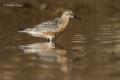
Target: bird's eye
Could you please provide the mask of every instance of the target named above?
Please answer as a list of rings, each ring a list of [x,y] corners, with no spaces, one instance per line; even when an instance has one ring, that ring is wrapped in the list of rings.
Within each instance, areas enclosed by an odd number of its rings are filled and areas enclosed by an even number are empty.
[[[68,13],[71,15],[72,15],[72,13]]]

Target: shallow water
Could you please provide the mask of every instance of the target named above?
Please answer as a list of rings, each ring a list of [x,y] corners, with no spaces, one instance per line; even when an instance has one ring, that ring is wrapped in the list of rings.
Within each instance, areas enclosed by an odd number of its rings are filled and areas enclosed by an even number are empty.
[[[47,19],[49,20],[49,16],[49,15],[54,16],[59,14],[53,13],[47,15],[48,17],[44,17],[46,14],[45,15],[40,12],[43,17],[38,16],[38,14],[31,11],[29,15],[29,10],[28,12],[29,8],[28,9],[23,7],[22,9],[24,13],[22,15],[22,12],[17,14],[17,17],[15,13],[18,11],[21,12],[16,8],[0,8],[2,10],[4,10],[0,13],[0,17],[2,18],[0,21],[0,76],[0,80],[119,80],[120,78],[120,23],[120,18],[118,9],[119,9],[117,5],[118,3],[116,1],[116,9],[115,9],[113,4],[111,3],[113,2],[101,4],[104,2],[102,2],[98,4],[97,2],[93,3],[92,0],[89,3],[85,2],[81,3],[83,7],[76,5],[75,8],[79,7],[81,11],[77,12],[76,8],[74,11],[78,14],[78,16],[82,17],[83,21],[78,21],[74,19],[70,21],[68,27],[63,33],[56,37],[55,42],[54,44],[50,44],[46,42],[48,40],[40,38],[35,38],[31,36],[26,34],[22,34],[17,32],[22,26],[27,24],[28,25],[33,26]],[[2,14],[4,14],[4,19],[1,15]],[[8,12],[12,12],[14,13],[8,14]],[[48,10],[44,12],[49,12],[49,8]],[[31,18],[31,14],[33,15]],[[32,7],[34,8],[32,10],[36,7]]]
[[[79,79],[86,80],[109,80],[120,79],[119,75],[120,63],[119,65],[120,57],[119,53],[120,51],[120,36],[119,38],[120,32],[120,24],[115,22],[116,23],[108,23],[100,25],[95,32],[93,32],[94,35],[89,36],[76,33],[74,35],[66,36],[62,35],[58,41],[54,44],[51,45],[44,40],[43,41],[39,41],[39,39],[32,39],[28,41],[24,41],[25,38],[16,39],[18,38],[12,39],[11,44],[1,45],[0,54],[1,52],[0,61],[0,80],[34,80],[32,79],[39,80],[43,79],[48,80],[57,80],[55,79],[64,80],[81,80]],[[22,33],[21,36],[23,36]]]

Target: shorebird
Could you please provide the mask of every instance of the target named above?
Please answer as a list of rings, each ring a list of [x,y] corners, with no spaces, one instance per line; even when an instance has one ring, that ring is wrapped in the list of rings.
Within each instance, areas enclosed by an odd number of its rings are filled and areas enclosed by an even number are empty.
[[[75,14],[71,11],[73,10],[65,10],[61,16],[61,17],[53,19],[55,20],[46,21],[40,24],[39,24],[32,28],[27,28],[21,31],[19,31],[17,32],[28,33],[30,35],[35,36],[33,37],[38,37],[47,38],[47,39],[51,44],[54,37],[55,39],[55,36],[59,33],[63,32],[67,26],[69,22],[70,17],[71,18],[75,18],[79,20],[80,20],[82,19],[74,15]]]

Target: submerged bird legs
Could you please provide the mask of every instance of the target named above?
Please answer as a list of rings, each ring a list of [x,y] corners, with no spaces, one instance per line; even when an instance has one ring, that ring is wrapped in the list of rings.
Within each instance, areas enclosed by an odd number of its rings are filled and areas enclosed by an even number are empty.
[[[55,36],[48,36],[47,39],[49,43],[53,43],[53,38],[54,40]]]

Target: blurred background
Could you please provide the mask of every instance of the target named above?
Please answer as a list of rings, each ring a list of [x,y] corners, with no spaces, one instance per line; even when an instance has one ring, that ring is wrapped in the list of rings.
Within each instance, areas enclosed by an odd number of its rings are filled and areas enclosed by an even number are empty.
[[[97,26],[95,26],[101,24],[101,23],[109,20],[114,21],[118,21],[120,16],[119,14],[120,12],[120,3],[119,1],[111,0],[106,0],[102,1],[98,0],[69,0],[71,1],[65,0],[34,0],[36,1],[30,0],[0,0],[0,27],[1,25],[0,30],[1,34],[5,34],[4,35],[0,35],[0,38],[12,38],[8,36],[16,36],[16,32],[21,29],[27,27],[32,27],[44,21],[54,19],[55,17],[59,17],[64,10],[69,9],[73,10],[73,11],[75,14],[83,19],[82,21],[72,20],[69,25],[70,26],[73,24],[75,27],[69,27],[68,30],[69,31],[65,34],[71,34],[71,35],[75,32],[82,32],[87,35],[91,35],[94,30],[96,30]],[[84,31],[79,29],[84,29]],[[80,27],[76,27],[76,26],[78,26]],[[67,33],[69,32],[70,30],[70,33]],[[75,31],[72,31],[73,30]]]
[[[112,80],[119,80],[120,78],[120,40],[120,0],[0,0],[0,56],[0,80],[57,80]],[[21,34],[16,31],[29,27],[33,27],[38,24],[42,22],[56,18],[61,16],[62,12],[67,9],[71,9],[77,16],[82,18],[81,22],[75,19],[71,19],[69,24],[67,28],[61,35],[57,36],[55,42],[55,46],[50,46],[46,43],[46,39],[32,37],[27,34]]]

